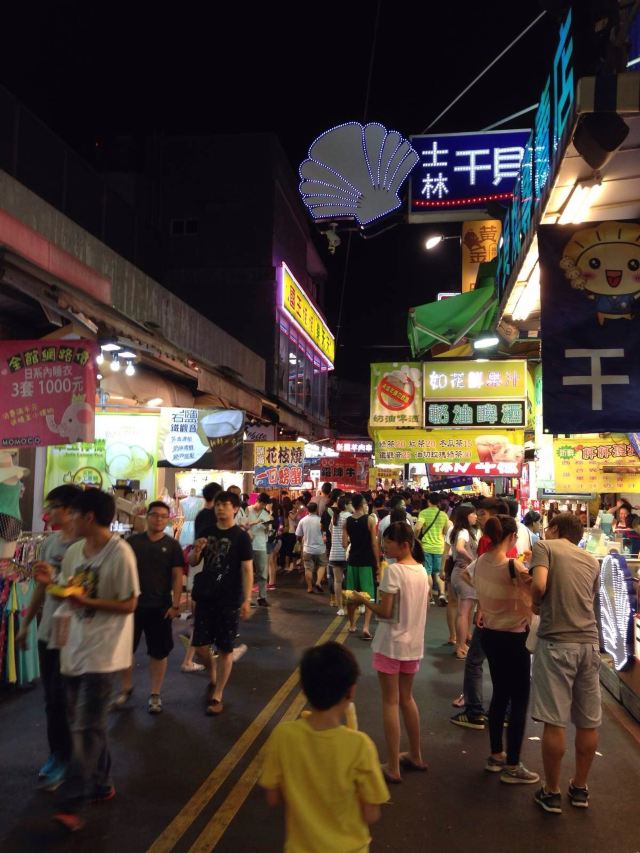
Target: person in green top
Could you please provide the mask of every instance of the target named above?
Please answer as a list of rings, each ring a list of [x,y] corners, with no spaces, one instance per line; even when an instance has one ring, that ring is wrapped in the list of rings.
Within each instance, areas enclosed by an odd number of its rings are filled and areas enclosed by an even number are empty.
[[[441,561],[444,550],[444,536],[449,523],[448,515],[439,508],[440,496],[436,493],[429,493],[427,497],[427,507],[419,513],[416,529],[416,537],[420,539],[424,553],[424,568],[431,577],[431,594],[435,597],[437,590],[437,599],[440,606],[446,606],[447,602],[444,583],[440,576]]]

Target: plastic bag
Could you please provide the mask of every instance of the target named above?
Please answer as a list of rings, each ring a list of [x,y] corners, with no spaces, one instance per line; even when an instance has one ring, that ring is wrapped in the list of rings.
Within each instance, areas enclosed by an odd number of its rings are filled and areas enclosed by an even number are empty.
[[[52,649],[62,649],[66,644],[68,640],[73,612],[71,607],[68,601],[64,601],[57,609],[52,616],[51,629],[51,636],[49,642],[48,647]]]

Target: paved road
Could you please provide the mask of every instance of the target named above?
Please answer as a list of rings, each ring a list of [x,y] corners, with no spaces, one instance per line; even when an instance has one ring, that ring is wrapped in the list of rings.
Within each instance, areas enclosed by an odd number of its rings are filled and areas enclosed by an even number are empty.
[[[119,853],[211,850],[235,853],[283,850],[283,815],[268,810],[254,782],[260,765],[257,755],[274,724],[283,716],[297,716],[303,704],[293,673],[301,650],[323,637],[344,639],[359,658],[363,673],[357,696],[358,720],[384,753],[378,686],[370,664],[371,646],[344,634],[344,620],[335,619],[324,598],[307,596],[294,578],[285,580],[268,611],[259,609],[241,631],[249,650],[235,670],[226,698],[227,711],[218,719],[204,717],[204,677],[179,673],[180,650],[174,650],[163,695],[165,712],[157,718],[146,713],[148,683],[143,650],[138,655],[133,707],[111,717],[111,733],[117,796],[112,803],[91,807],[87,829],[69,838],[50,823],[51,796],[35,790],[35,772],[45,754],[44,720],[40,689],[0,693],[0,845],[1,851],[115,851]],[[402,785],[392,789],[392,798],[374,832],[373,851],[438,851],[442,853],[505,851],[560,853],[639,853],[640,843],[637,793],[640,789],[640,728],[607,696],[601,743],[591,779],[592,805],[588,812],[566,809],[561,817],[546,815],[532,804],[532,786],[505,786],[481,769],[489,747],[487,733],[462,730],[450,724],[451,700],[461,688],[462,666],[443,643],[446,638],[443,610],[431,608],[427,625],[427,655],[416,684],[416,696],[422,715],[428,774],[407,775]],[[540,769],[539,744],[540,726],[530,722],[523,758],[528,767]],[[176,634],[186,623],[175,623]]]

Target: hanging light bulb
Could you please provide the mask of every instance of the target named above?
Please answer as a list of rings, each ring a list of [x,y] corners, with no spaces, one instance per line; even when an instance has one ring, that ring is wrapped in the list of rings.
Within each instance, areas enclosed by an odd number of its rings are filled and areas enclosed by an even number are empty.
[[[120,369],[120,362],[118,356],[114,354],[111,361],[110,366],[111,370],[114,372],[118,372]]]
[[[125,369],[125,373],[127,376],[131,376],[135,375],[135,369],[134,365],[132,361],[128,361]]]
[[[104,356],[101,348],[99,353],[96,357],[96,363],[101,366],[104,362]]]

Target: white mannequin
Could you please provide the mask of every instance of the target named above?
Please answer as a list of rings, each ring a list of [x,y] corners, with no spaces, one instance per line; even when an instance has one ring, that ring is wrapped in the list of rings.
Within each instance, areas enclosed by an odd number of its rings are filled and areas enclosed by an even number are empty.
[[[184,518],[184,522],[180,534],[179,541],[183,548],[194,543],[195,535],[195,519],[198,513],[204,507],[204,502],[202,498],[196,496],[196,489],[192,488],[188,497],[180,501],[180,510]]]

